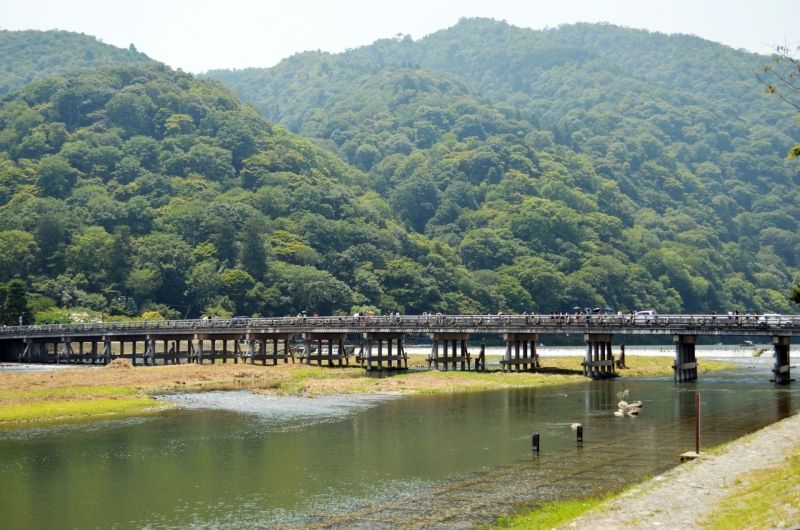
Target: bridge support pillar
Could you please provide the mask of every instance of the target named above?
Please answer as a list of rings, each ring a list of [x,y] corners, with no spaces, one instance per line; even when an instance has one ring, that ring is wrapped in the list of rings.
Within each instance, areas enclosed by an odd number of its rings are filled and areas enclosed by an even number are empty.
[[[344,343],[346,337],[346,333],[307,333],[302,335],[306,346],[303,358],[309,366],[315,360],[320,367],[326,362],[327,366],[333,367],[335,362],[339,367],[343,366],[343,360],[349,366],[349,358]],[[314,350],[316,343],[316,352]]]
[[[772,339],[775,360],[774,367],[772,371],[774,376],[770,381],[778,385],[790,384],[793,380],[790,376],[790,340],[788,336],[773,336]]]
[[[536,349],[537,333],[511,333],[503,335],[506,341],[506,351],[504,357],[501,361],[502,371],[514,371],[518,372],[529,371],[533,371],[539,368],[539,357]]]
[[[587,344],[587,348],[584,361],[582,364],[585,376],[593,378],[601,378],[616,377],[614,366],[614,357],[612,351],[612,345],[613,335],[607,334],[584,334],[584,340]]]
[[[367,371],[376,370],[407,370],[407,356],[403,347],[404,333],[384,332],[372,332],[363,334],[363,337],[366,341],[366,351],[359,354],[358,359],[362,367]],[[384,341],[386,344],[386,355],[383,349]]]
[[[277,365],[279,360],[283,360],[284,364],[288,363],[289,357],[294,363],[294,358],[290,349],[290,342],[293,336],[292,334],[282,333],[267,333],[253,332],[247,334],[248,350],[248,354],[253,365],[260,360],[262,365],[266,365],[268,360],[272,360],[272,365]],[[267,352],[271,349],[271,353]]]
[[[211,364],[215,364],[220,352],[224,364],[227,362],[230,353],[233,353],[234,363],[238,363],[238,359],[241,353],[239,346],[239,342],[247,337],[246,333],[242,332],[240,333],[197,333],[194,337],[198,347],[192,349],[193,353],[191,357],[196,358],[198,363],[202,364],[205,359],[210,360]],[[222,342],[222,351],[217,350],[217,342]],[[229,350],[228,341],[233,341],[233,346],[232,351]],[[205,341],[209,341],[210,346],[207,350]]]
[[[675,382],[682,382],[695,381],[697,378],[697,363],[695,350],[697,335],[674,335],[675,351],[675,362],[673,366]]]
[[[73,353],[71,339],[66,337],[61,337],[60,347],[57,353],[57,364],[63,360],[68,364],[73,362]]]
[[[468,333],[454,333],[433,333],[431,336],[433,343],[431,353],[427,359],[428,368],[438,369],[441,364],[446,372],[451,364],[454,369],[460,366],[461,371],[470,369],[471,358],[466,345],[469,335]]]
[[[112,343],[111,338],[103,336],[103,365],[107,365],[111,362],[112,358]]]
[[[195,349],[195,363],[202,365],[203,363],[205,351],[204,352],[205,346],[205,339],[200,335],[195,335],[195,340],[197,345]]]
[[[35,340],[25,339],[24,348],[23,348],[19,358],[12,360],[19,360],[24,362],[39,363],[46,363],[49,357],[47,343]]]

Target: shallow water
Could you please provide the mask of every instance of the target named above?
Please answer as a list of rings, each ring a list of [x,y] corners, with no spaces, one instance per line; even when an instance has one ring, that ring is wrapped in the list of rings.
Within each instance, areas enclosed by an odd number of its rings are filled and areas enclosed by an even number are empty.
[[[488,522],[524,503],[602,493],[618,489],[675,465],[679,454],[694,446],[694,395],[702,393],[704,447],[729,440],[796,412],[800,399],[796,386],[778,389],[768,382],[771,358],[751,359],[745,369],[702,376],[697,384],[676,385],[669,379],[597,381],[557,387],[431,396],[392,397],[340,396],[321,398],[273,398],[238,391],[171,396],[183,408],[147,418],[0,431],[0,509],[4,528],[273,528],[278,527],[379,528],[413,527],[460,528]],[[640,417],[614,418],[619,390],[629,389],[629,400],[643,400],[644,408]],[[583,423],[585,442],[578,447],[570,423]],[[541,453],[536,457],[531,451],[531,433],[541,434]]]

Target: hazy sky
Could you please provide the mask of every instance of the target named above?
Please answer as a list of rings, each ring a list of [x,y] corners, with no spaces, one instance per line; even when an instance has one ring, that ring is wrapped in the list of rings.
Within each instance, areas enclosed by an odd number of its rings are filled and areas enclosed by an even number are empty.
[[[106,43],[126,47],[131,43],[151,57],[187,71],[200,72],[213,68],[269,67],[294,53],[306,50],[342,51],[401,33],[410,35],[415,39],[455,24],[459,18],[479,16],[505,20],[514,25],[537,29],[575,22],[602,22],[669,33],[688,33],[738,48],[768,54],[778,44],[800,45],[800,25],[795,17],[798,0],[550,0],[442,0],[349,0],[333,1],[314,0],[218,1],[196,0],[0,0],[0,29],[62,29],[94,35]]]

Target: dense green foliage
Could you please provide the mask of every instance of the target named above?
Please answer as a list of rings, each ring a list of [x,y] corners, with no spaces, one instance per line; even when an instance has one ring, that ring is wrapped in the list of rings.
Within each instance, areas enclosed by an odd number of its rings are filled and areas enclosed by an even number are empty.
[[[126,49],[121,49],[101,42],[91,36],[63,31],[14,31],[0,30],[0,89],[0,96],[21,88],[32,81],[81,69],[103,66],[142,65],[152,62],[146,55],[137,51],[133,45]]]
[[[577,25],[537,33],[486,20],[469,20],[419,41],[392,39],[342,54],[302,53],[271,69],[213,73],[274,120],[309,139],[272,124],[215,81],[203,81],[154,63],[132,68],[126,56],[108,59],[121,65],[42,78],[0,99],[0,282],[23,278],[31,293],[31,311],[52,316],[49,306],[82,307],[109,315],[292,314],[302,310],[321,314],[365,310],[458,313],[544,311],[606,305],[625,310],[654,307],[661,312],[728,310],[791,311],[787,296],[800,251],[797,164],[784,158],[796,125],[755,79],[755,71],[766,59],[689,37],[670,37],[608,26]]]
[[[23,279],[16,278],[5,284],[0,283],[0,324],[5,325],[29,324],[32,316],[29,300],[28,286]]]
[[[705,311],[725,309],[789,310],[787,295],[800,250],[797,165],[783,159],[798,124],[766,94],[755,74],[768,58],[737,51],[693,37],[663,35],[602,25],[577,25],[535,32],[488,20],[463,20],[455,27],[414,42],[409,38],[386,40],[342,54],[306,53],[295,56],[270,69],[209,73],[232,86],[268,116],[305,135],[315,136],[369,174],[375,188],[392,204],[410,228],[453,246],[464,264],[492,284],[508,286],[512,308],[528,305],[543,311],[571,306],[606,303],[623,309],[652,305],[663,311]]]
[[[363,306],[420,312],[434,307],[454,311],[501,305],[501,295],[476,283],[452,249],[404,230],[386,202],[371,190],[365,174],[302,139],[272,125],[214,81],[202,81],[157,65],[144,68],[111,68],[37,81],[0,102],[0,238],[4,251],[0,257],[0,279],[25,278],[30,284],[39,310],[53,303],[107,313],[134,315],[149,309],[166,316],[245,313],[284,314],[307,310],[321,313],[346,312]]]

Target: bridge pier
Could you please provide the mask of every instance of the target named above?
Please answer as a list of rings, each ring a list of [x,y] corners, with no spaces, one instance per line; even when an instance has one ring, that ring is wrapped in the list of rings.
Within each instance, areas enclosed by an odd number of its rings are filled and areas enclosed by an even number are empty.
[[[45,363],[49,361],[48,345],[46,338],[44,341],[30,338],[25,340],[24,338],[22,350],[16,357],[9,357],[9,360],[13,359],[13,360],[31,363]],[[19,349],[16,346],[14,350]]]
[[[466,343],[469,337],[469,333],[432,333],[433,344],[430,356],[427,358],[428,368],[439,369],[440,363],[446,372],[452,364],[454,370],[459,364],[462,371],[470,369],[470,355],[467,349]],[[440,353],[440,343],[443,348]],[[461,351],[457,351],[459,346]]]
[[[585,334],[584,339],[587,345],[587,349],[584,362],[582,364],[585,376],[596,379],[601,378],[616,377],[614,366],[614,357],[612,351],[612,345],[613,335],[607,334]]]
[[[518,372],[527,371],[533,371],[539,368],[539,357],[536,349],[537,333],[511,333],[503,335],[506,341],[506,351],[504,357],[501,361],[502,371],[514,371]]]
[[[788,384],[794,381],[790,376],[790,338],[787,336],[773,336],[772,339],[775,360],[773,370],[774,378],[769,380],[777,385],[783,385]]]
[[[250,358],[251,364],[255,364],[257,360],[260,360],[262,365],[266,365],[267,360],[271,360],[273,366],[278,364],[278,360],[283,360],[284,364],[288,363],[290,356],[294,364],[294,357],[290,349],[290,342],[293,336],[292,334],[259,333],[247,333],[247,339],[248,347],[247,356]],[[271,349],[272,353],[267,353],[268,347],[268,343],[271,343]]]
[[[107,365],[111,362],[112,358],[112,342],[110,337],[103,336],[102,340],[103,344],[103,354],[102,352],[103,360],[103,364]]]
[[[197,347],[192,357],[196,357],[199,364],[203,364],[203,361],[208,359],[213,365],[219,357],[218,353],[222,353],[221,357],[224,364],[227,362],[231,353],[235,364],[238,364],[239,359],[242,355],[240,347],[240,341],[246,337],[246,333],[228,333],[224,334],[202,333],[194,335],[197,342]],[[222,351],[218,352],[216,343],[222,340]],[[231,352],[228,347],[228,341],[233,341],[233,349]],[[210,342],[210,347],[207,351],[205,344],[206,339]]]
[[[325,361],[329,367],[334,366],[334,361],[336,361],[339,367],[343,366],[342,361],[344,360],[349,367],[349,358],[344,343],[346,337],[346,333],[304,333],[303,337],[305,344],[305,351],[302,358],[309,366],[315,360],[318,366],[322,366]],[[316,352],[314,352],[314,343],[316,343]]]
[[[673,366],[675,382],[682,382],[695,381],[697,378],[697,363],[695,349],[697,339],[697,335],[674,335],[675,348],[675,362]]]
[[[370,332],[362,335],[366,342],[366,351],[361,352],[358,357],[359,362],[364,369],[368,371],[377,370],[407,370],[407,356],[403,347],[404,333],[384,332]],[[387,348],[386,354],[384,354],[383,345],[385,341]],[[393,344],[396,346],[393,350]]]

